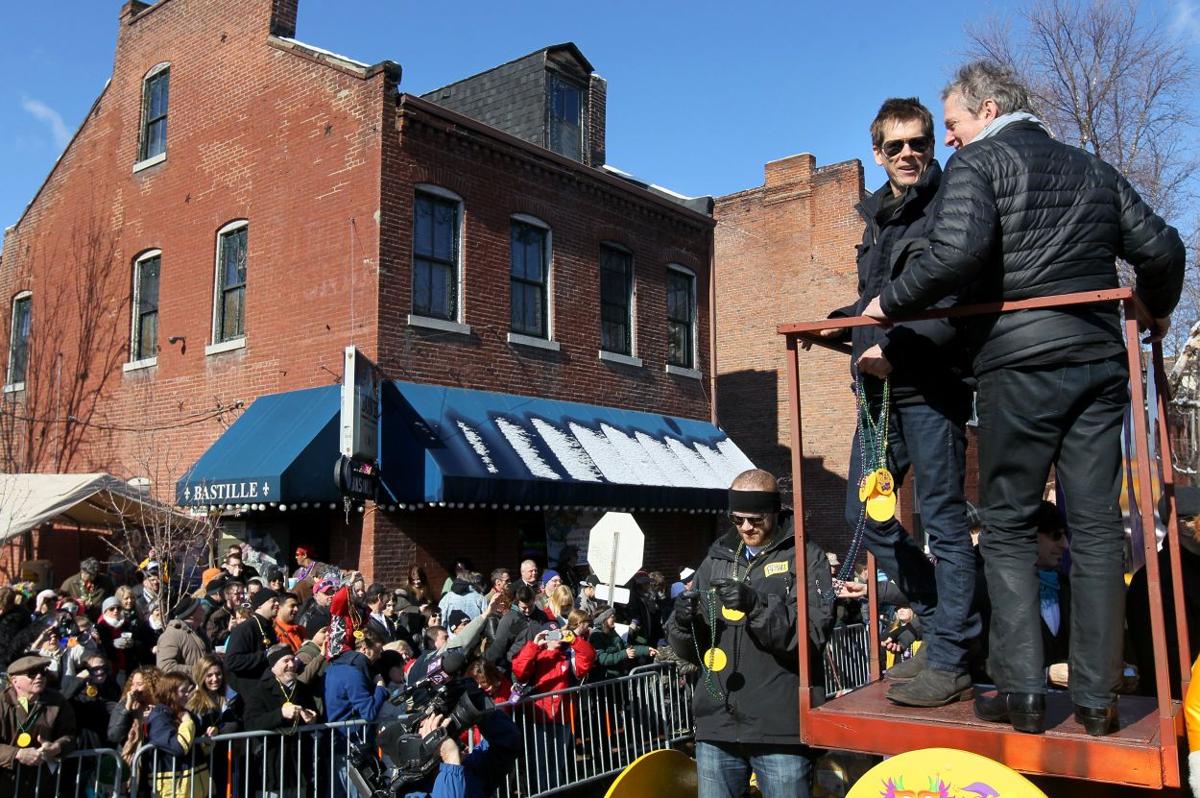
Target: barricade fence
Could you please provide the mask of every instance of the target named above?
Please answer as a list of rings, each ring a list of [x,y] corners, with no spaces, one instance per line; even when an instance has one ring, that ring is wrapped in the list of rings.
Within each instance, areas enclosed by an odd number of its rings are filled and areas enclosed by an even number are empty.
[[[353,796],[357,791],[346,782],[346,763],[352,744],[363,745],[369,740],[370,726],[360,720],[298,727],[287,731],[249,731],[198,738],[186,753],[175,754],[144,743],[128,760],[112,749],[79,751],[63,758],[56,768],[18,766],[15,771],[18,798],[281,798],[285,796]],[[657,663],[633,669],[627,676],[529,697],[501,709],[509,712],[521,736],[523,746],[514,769],[494,794],[499,797],[534,798],[614,775],[643,754],[681,744],[693,737],[692,697],[698,671],[675,663]],[[868,683],[870,666],[869,636],[863,624],[835,628],[825,651],[827,693],[831,696]]]

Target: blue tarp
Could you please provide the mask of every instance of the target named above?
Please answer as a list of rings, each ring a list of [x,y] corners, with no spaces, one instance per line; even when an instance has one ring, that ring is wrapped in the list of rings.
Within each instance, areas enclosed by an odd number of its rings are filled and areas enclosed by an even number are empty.
[[[340,386],[333,385],[259,397],[176,484],[176,502],[182,506],[266,503],[285,501],[335,501],[340,499],[333,477],[335,463],[338,457],[338,417],[340,405]]]

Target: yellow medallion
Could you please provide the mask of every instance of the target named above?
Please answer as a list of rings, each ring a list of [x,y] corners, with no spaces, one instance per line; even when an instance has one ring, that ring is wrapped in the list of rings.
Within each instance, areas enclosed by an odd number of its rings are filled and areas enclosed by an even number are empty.
[[[704,665],[709,671],[716,672],[720,672],[724,670],[728,663],[728,658],[725,652],[719,648],[713,647],[706,651],[703,658]]]
[[[353,636],[356,641],[360,641],[364,639],[365,635],[362,630],[354,630]]]
[[[877,474],[875,471],[864,474],[860,481],[858,492],[860,502],[866,502],[875,490],[875,485]]]
[[[866,514],[873,520],[881,523],[889,520],[894,517],[896,508],[896,497],[894,493],[889,494],[872,496],[866,503]]]
[[[26,748],[30,746],[32,742],[32,736],[27,732],[21,732],[17,738],[16,745],[21,748]]]
[[[85,690],[86,695],[93,698],[98,695],[98,689],[93,685],[89,684]]]
[[[289,700],[289,702],[286,702],[282,705],[281,710],[286,711],[289,707],[293,707],[296,705],[292,704]]]
[[[742,611],[727,607],[722,607],[721,612],[723,618],[728,621],[734,622],[738,622],[743,620],[746,614]]]
[[[895,485],[895,481],[893,476],[887,468],[881,468],[874,472],[875,477],[874,482],[875,488],[875,492],[882,495],[891,495],[894,491]]]

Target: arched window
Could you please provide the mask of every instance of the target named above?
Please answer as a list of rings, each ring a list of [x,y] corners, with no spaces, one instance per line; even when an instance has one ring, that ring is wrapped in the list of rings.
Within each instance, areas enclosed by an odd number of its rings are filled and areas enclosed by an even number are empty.
[[[248,220],[236,220],[225,225],[217,232],[216,267],[212,343],[216,345],[245,340],[245,300],[247,277]]]
[[[133,291],[131,317],[130,361],[136,363],[156,358],[158,350],[157,341],[161,250],[154,249],[145,252],[136,258],[133,268]]]
[[[138,163],[152,160],[156,162],[165,158],[166,153],[170,63],[161,63],[152,68],[143,79],[142,100],[142,121],[140,131],[139,152]]]

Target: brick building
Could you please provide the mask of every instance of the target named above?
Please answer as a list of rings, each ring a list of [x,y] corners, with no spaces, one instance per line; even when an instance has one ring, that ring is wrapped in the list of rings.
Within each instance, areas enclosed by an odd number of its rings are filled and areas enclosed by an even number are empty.
[[[622,176],[604,165],[605,85],[573,44],[554,46],[421,97],[401,92],[397,63],[363,64],[295,40],[298,0],[160,0],[152,6],[133,0],[121,8],[112,78],[21,219],[6,231],[0,275],[7,338],[3,408],[5,471],[102,472],[148,480],[155,495],[221,513],[226,526],[263,551],[286,556],[298,542],[315,546],[319,557],[364,570],[369,578],[397,580],[410,562],[424,564],[436,580],[457,554],[507,566],[567,515],[608,507],[636,509],[648,539],[647,566],[670,568],[697,556],[709,539],[718,491],[702,480],[670,479],[671,469],[691,469],[713,483],[747,461],[713,426],[689,427],[713,418],[709,286],[713,223],[710,199],[685,201]],[[444,437],[435,443],[403,433],[414,450],[383,464],[392,497],[346,517],[327,480],[338,452],[325,413],[348,345],[357,346],[397,386],[380,426],[397,441],[402,418]],[[412,482],[411,474],[437,466],[430,449],[465,445],[451,418],[420,417],[411,403],[428,386],[452,387],[460,405],[507,394],[550,401],[563,425],[480,433],[480,462],[534,486],[530,499],[454,501]],[[297,492],[242,504],[216,501],[197,470],[225,439],[242,441],[245,451],[218,451],[235,470],[261,456],[305,476],[270,475]],[[640,474],[615,474],[601,462],[608,448],[630,442],[648,465]],[[9,545],[8,560],[55,550],[43,535]],[[72,572],[86,545],[55,553],[58,579]],[[570,493],[587,483],[614,484],[612,492]],[[235,482],[264,474],[204,474]],[[604,414],[613,407],[640,414],[615,420]],[[300,404],[254,400],[289,395],[305,400]]]

